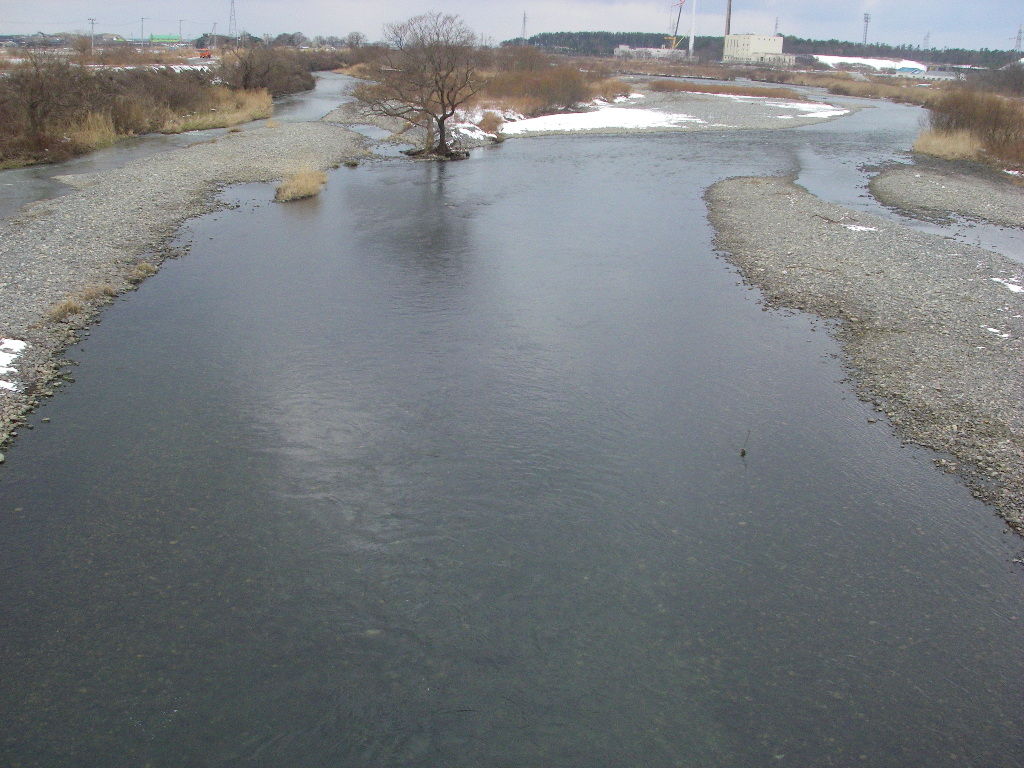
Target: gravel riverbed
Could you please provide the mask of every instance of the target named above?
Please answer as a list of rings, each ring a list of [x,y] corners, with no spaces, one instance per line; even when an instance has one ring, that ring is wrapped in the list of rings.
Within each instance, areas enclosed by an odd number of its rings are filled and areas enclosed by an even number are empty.
[[[705,195],[718,246],[749,283],[761,289],[768,305],[801,309],[831,320],[859,394],[888,419],[901,439],[937,450],[936,466],[961,476],[976,496],[991,503],[1015,530],[1024,531],[1024,268],[1000,255],[822,201],[785,178],[733,178],[712,186]]]
[[[172,255],[169,243],[182,221],[216,208],[215,191],[228,184],[275,180],[302,167],[325,169],[368,155],[366,138],[343,127],[323,122],[256,124],[212,141],[138,160],[121,168],[90,175],[61,178],[78,190],[65,196],[25,206],[17,215],[0,225],[0,338],[28,343],[14,356],[0,357],[0,446],[7,442],[39,397],[50,393],[61,372],[54,356],[71,343],[100,307],[153,272],[165,256]]]
[[[871,192],[883,204],[912,214],[935,219],[946,219],[950,212],[1004,226],[1024,227],[1024,185],[1009,178],[991,178],[996,172],[979,172],[961,168],[929,168],[917,165],[887,169],[873,178],[869,186]]]

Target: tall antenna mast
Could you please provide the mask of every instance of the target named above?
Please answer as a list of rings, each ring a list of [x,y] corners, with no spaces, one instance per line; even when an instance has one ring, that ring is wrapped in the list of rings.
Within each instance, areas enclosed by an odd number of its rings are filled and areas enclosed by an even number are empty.
[[[930,31],[925,34],[923,41],[922,49],[927,50],[930,48]]]
[[[1022,50],[1022,38],[1024,38],[1024,25],[1020,25],[1016,36],[1015,43],[1015,50],[1019,52]]]
[[[87,20],[90,22],[90,58],[94,57],[95,26],[96,18],[91,17]]]
[[[871,13],[865,13],[863,17],[864,24],[863,31],[863,39],[862,41],[866,46],[868,38],[868,29],[871,18]]]
[[[726,10],[725,25],[725,29],[724,33],[727,37],[731,32],[732,0],[727,0]]]
[[[696,26],[696,10],[697,0],[692,0],[691,13],[691,24],[688,47],[688,55],[690,59],[693,59],[694,53],[694,42]]]
[[[230,0],[230,7],[228,29],[228,38],[234,38],[236,49],[238,45],[238,35],[236,13],[235,0]]]
[[[525,12],[523,13],[521,33],[520,38],[525,42],[527,38],[526,36],[527,24],[527,16]]]
[[[779,33],[779,31],[780,17],[777,16],[775,19],[774,33],[777,37]]]

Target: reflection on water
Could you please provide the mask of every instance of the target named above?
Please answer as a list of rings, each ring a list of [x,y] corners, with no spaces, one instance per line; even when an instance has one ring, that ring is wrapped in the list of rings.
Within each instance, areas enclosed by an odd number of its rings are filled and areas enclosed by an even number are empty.
[[[241,187],[229,198],[242,206],[197,220],[187,231],[193,249],[108,312],[88,343],[74,350],[76,384],[37,414],[53,420],[22,436],[3,467],[3,717],[9,728],[0,752],[8,764],[286,766],[758,766],[1017,766],[1022,752],[1019,711],[1020,580],[1010,563],[1020,543],[923,451],[900,446],[844,385],[834,343],[806,316],[768,312],[713,253],[701,195],[708,184],[730,174],[797,173],[801,146],[859,140],[855,115],[845,137],[818,131],[718,134],[511,141],[458,164],[380,163],[335,172],[319,199],[276,206],[265,187]]]

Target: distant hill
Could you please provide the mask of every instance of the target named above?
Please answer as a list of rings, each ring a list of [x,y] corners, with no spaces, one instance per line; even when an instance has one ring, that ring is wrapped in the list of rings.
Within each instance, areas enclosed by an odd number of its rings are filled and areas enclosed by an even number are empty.
[[[814,53],[838,56],[913,59],[919,62],[967,65],[996,68],[1018,60],[1021,53],[1009,50],[925,49],[910,45],[865,44],[836,40],[816,40],[784,35],[784,52],[796,54]],[[660,33],[599,31],[595,32],[569,32],[543,33],[530,37],[527,42],[541,48],[577,55],[609,56],[618,44],[633,47],[663,47],[666,35]],[[721,59],[724,41],[722,36],[696,36],[695,41],[695,54],[701,59]],[[522,40],[505,41],[503,45],[518,43]]]

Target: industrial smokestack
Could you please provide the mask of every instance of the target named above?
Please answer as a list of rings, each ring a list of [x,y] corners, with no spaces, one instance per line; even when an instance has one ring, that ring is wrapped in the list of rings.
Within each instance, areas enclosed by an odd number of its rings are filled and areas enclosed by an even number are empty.
[[[731,28],[731,22],[732,0],[727,0],[726,14],[725,21],[725,35],[729,35]]]

